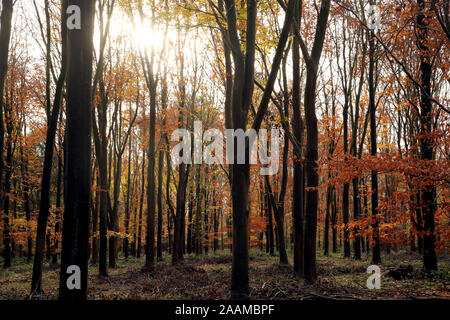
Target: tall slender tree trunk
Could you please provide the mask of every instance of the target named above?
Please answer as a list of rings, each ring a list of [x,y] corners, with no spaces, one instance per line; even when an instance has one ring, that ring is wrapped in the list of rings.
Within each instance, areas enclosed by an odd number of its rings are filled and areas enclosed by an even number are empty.
[[[354,217],[355,221],[357,220],[359,215],[360,209],[359,188],[359,178],[357,177],[353,179],[352,178],[353,194],[353,205]],[[357,260],[361,260],[361,237],[358,235],[355,236],[354,245],[354,259]],[[355,232],[357,233],[359,228],[355,228]]]
[[[324,255],[327,256],[329,255],[329,234],[330,216],[331,200],[332,186],[328,185],[327,187],[326,200],[326,211],[324,227]]]
[[[158,213],[157,236],[157,260],[160,261],[162,260],[162,234],[163,214],[163,203],[162,199],[163,189],[162,191],[163,185],[163,174],[162,176],[164,157],[164,150],[160,146],[158,161],[158,193],[157,197],[158,209]]]
[[[187,239],[187,253],[190,254],[193,252],[193,211],[194,201],[192,193],[193,193],[192,188],[192,183],[190,189],[189,193],[188,210],[188,223],[187,230],[188,228]]]
[[[3,158],[4,148],[4,111],[4,105],[5,101],[3,96],[4,86],[8,68],[8,56],[11,33],[11,24],[13,12],[13,0],[2,0],[2,10],[0,18],[1,27],[0,32],[0,188],[0,192],[4,192],[3,187],[3,180],[4,162]],[[3,253],[4,257],[4,262],[3,267],[7,268],[11,266],[10,255],[9,222],[9,218],[4,211],[3,223],[4,221],[3,238],[4,249]],[[0,198],[3,199],[5,195],[4,193],[0,194]]]
[[[374,70],[375,64],[375,40],[373,31],[370,31],[369,42],[369,73],[368,77],[369,87],[369,105],[370,121],[371,143],[371,155],[376,157],[377,151],[377,144],[376,115],[375,88]],[[380,245],[378,214],[378,173],[373,169],[371,174],[372,192],[371,198],[372,202],[372,216],[374,221],[372,225],[373,231],[372,237],[374,243],[372,253],[373,253],[372,260],[372,264],[381,264]]]
[[[273,217],[272,210],[272,206],[270,198],[268,194],[266,194],[266,205],[267,215],[268,225],[267,223],[268,234],[269,252],[271,256],[275,256],[274,247],[275,247],[274,240],[274,233],[273,220],[272,215]]]
[[[45,246],[47,223],[50,205],[50,196],[51,174],[53,163],[53,155],[58,119],[60,115],[60,108],[62,103],[63,87],[65,82],[67,69],[66,27],[63,25],[61,31],[63,41],[62,46],[62,50],[63,54],[60,74],[57,83],[52,111],[48,123],[48,127],[45,147],[44,162],[41,184],[41,195],[40,208],[38,218],[38,224],[36,234],[36,245],[31,288],[31,295],[42,293],[42,268]],[[62,12],[62,20],[66,21],[66,13],[67,1],[63,1]]]
[[[317,170],[318,168],[318,127],[315,107],[316,91],[318,69],[323,47],[330,8],[330,0],[322,0],[320,11],[318,14],[315,39],[311,54],[307,56],[306,47],[302,49],[305,57],[307,69],[304,103],[307,141],[305,158],[306,184],[307,189],[306,196],[304,254],[304,267],[305,279],[312,284],[317,279],[316,266],[316,244],[318,197],[318,185],[319,179]]]
[[[144,150],[143,155],[142,165],[141,180],[141,189],[139,210],[138,229],[137,250],[137,258],[139,259],[141,255],[142,247],[142,225],[144,196],[145,186],[145,161],[146,155]]]
[[[351,254],[350,250],[349,231],[348,227],[349,219],[349,183],[344,183],[343,187],[342,204],[342,209],[344,228],[344,257],[349,258]],[[344,150],[345,158],[347,161],[348,151],[348,113],[349,105],[348,96],[346,93],[343,115],[343,130]]]
[[[304,124],[301,112],[301,92],[299,38],[295,35],[293,42],[293,110],[292,125],[295,137],[299,144],[300,148],[294,148],[294,155],[293,164],[294,168],[293,187],[293,212],[294,234],[294,271],[301,279],[304,275],[304,227],[303,223],[304,211],[304,186],[303,155],[302,151],[303,141]],[[300,1],[297,1],[295,17],[296,24],[300,26],[302,11]]]
[[[156,155],[155,145],[156,123],[156,97],[157,81],[153,73],[154,57],[154,52],[152,51],[150,60],[146,57],[147,86],[150,93],[150,108],[149,131],[148,160],[147,183],[147,216],[146,239],[146,244],[145,248],[146,254],[146,259],[144,269],[146,271],[152,271],[154,266],[155,256],[155,225],[156,203],[155,161]]]
[[[12,105],[7,105],[7,110],[5,116],[7,132],[6,142],[6,158],[5,165],[6,163],[5,178],[4,185],[0,186],[3,188],[3,205],[4,223],[3,228],[4,256],[4,263],[3,267],[7,268],[11,267],[11,259],[13,255],[12,251],[11,240],[11,235],[10,214],[9,210],[10,208],[10,196],[9,196],[11,189],[11,179],[13,172],[13,138],[12,109]]]
[[[305,119],[307,131],[307,141],[305,159],[306,164],[305,169],[307,178],[306,183],[306,188],[313,188],[306,191],[305,231],[304,254],[304,265],[305,279],[310,282],[314,282],[317,276],[316,271],[316,236],[317,220],[318,198],[318,175],[317,171],[318,149],[318,138],[317,119],[315,113],[315,100],[316,80],[317,74],[311,70],[307,74],[305,93]]]
[[[421,84],[420,97],[420,131],[421,135],[420,142],[420,156],[422,160],[433,161],[433,142],[430,136],[433,130],[432,117],[431,85],[432,73],[432,60],[428,43],[428,32],[431,10],[424,0],[417,0],[419,11],[417,18],[418,34],[418,44],[420,52],[420,80]],[[435,244],[436,240],[434,216],[436,208],[435,202],[436,194],[436,188],[431,185],[426,185],[421,192],[421,202],[423,225],[423,266],[426,271],[437,271],[437,259],[435,249]]]
[[[129,240],[128,240],[130,221],[131,212],[130,204],[131,182],[131,160],[132,154],[131,150],[132,142],[132,136],[130,135],[129,147],[128,154],[128,158],[127,179],[127,192],[126,199],[125,220],[125,231],[127,236],[125,237],[123,242],[125,259],[128,259],[129,253]]]
[[[122,153],[115,152],[114,180],[113,203],[113,208],[110,215],[110,229],[114,232],[119,232],[119,223],[118,218],[119,203],[120,189],[122,170]],[[117,237],[113,235],[109,237],[109,268],[117,268]]]
[[[60,300],[82,301],[87,299],[88,253],[89,230],[91,157],[91,127],[92,89],[93,39],[95,8],[95,1],[87,0],[69,1],[79,6],[82,18],[82,29],[67,30],[68,52],[70,58],[68,62],[67,89],[67,156],[65,206],[63,225],[61,265],[59,295]],[[80,273],[81,288],[74,290],[68,287],[67,283],[73,271],[68,266],[78,266]],[[62,22],[64,28],[66,22],[64,18]]]
[[[337,203],[336,197],[336,193],[333,187],[332,194],[332,201],[331,218],[332,238],[332,251],[333,253],[337,253],[337,248],[338,244],[337,237],[337,206],[336,201]]]
[[[52,260],[52,264],[55,265],[57,264],[58,255],[57,250],[59,245],[59,241],[58,240],[57,235],[60,231],[60,226],[61,212],[58,210],[61,210],[62,187],[63,170],[63,166],[62,155],[58,155],[58,162],[57,183],[56,206],[56,215],[55,217],[56,221],[55,226],[55,235],[56,239],[53,247]],[[93,239],[93,245],[96,243]],[[93,253],[93,257],[95,257],[94,252]],[[94,246],[93,247],[93,252],[94,250]]]
[[[99,236],[95,234],[100,231],[99,230],[99,221],[100,199],[100,193],[98,190],[95,194],[95,202],[93,211],[92,222],[92,250],[91,261],[94,265],[98,263],[99,255]],[[96,171],[95,170],[97,181],[97,189],[101,184],[98,167]]]

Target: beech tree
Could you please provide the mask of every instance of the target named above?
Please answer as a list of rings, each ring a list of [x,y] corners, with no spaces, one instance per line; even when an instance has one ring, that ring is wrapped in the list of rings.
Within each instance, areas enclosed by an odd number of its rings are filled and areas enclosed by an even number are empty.
[[[67,4],[79,6],[81,18],[81,29],[67,29],[67,53],[70,57],[68,62],[67,85],[67,118],[66,122],[67,140],[67,156],[65,204],[63,227],[62,249],[59,296],[61,300],[72,300],[77,301],[86,299],[87,289],[88,263],[88,236],[89,232],[91,156],[91,117],[92,99],[93,37],[95,1],[87,0],[69,0]],[[77,276],[77,270],[69,270],[69,266],[76,266],[79,272],[81,287],[77,290],[68,287],[69,278],[73,272]],[[67,21],[62,21],[64,27]]]
[[[66,77],[67,60],[66,47],[66,37],[67,31],[66,26],[62,23],[61,31],[62,47],[62,58],[60,74],[56,86],[56,91],[54,99],[53,106],[49,115],[45,154],[44,159],[44,165],[41,186],[41,194],[40,209],[38,219],[38,225],[36,239],[36,247],[33,268],[33,273],[31,289],[31,294],[42,294],[42,266],[44,255],[46,233],[50,204],[50,187],[53,161],[53,157],[58,120],[60,117],[60,110],[62,102],[63,91]],[[49,86],[50,80],[50,61],[47,61],[47,71],[46,75],[47,83],[47,104],[50,100]],[[62,1],[61,12],[62,21],[67,21],[67,1]],[[51,36],[49,31],[46,38],[47,49],[47,59],[50,59],[50,50]],[[48,1],[46,1],[46,12],[48,12]],[[50,21],[47,21],[47,26],[50,26]],[[46,109],[50,109],[49,104]]]
[[[318,196],[318,175],[317,171],[318,149],[318,130],[315,106],[316,97],[315,96],[318,69],[324,42],[330,8],[330,1],[323,0],[318,15],[314,42],[310,53],[296,25],[296,30],[295,35],[298,39],[300,48],[306,63],[306,80],[304,102],[306,130],[307,141],[305,159],[306,185],[306,198],[304,246],[303,250],[304,254],[304,278],[310,282],[314,282],[317,278],[316,267],[316,236],[317,220]],[[303,6],[301,0],[299,6]]]
[[[2,9],[0,19],[1,26],[0,33],[0,185],[2,185],[1,192],[1,200],[0,204],[2,203],[5,196],[5,192],[3,189],[3,181],[4,161],[3,157],[4,151],[4,108],[4,102],[3,93],[6,75],[8,68],[8,53],[11,35],[11,25],[13,10],[13,0],[2,0]],[[4,259],[5,257],[3,267],[7,268],[11,266],[11,253],[9,233],[9,217],[3,212],[4,231],[3,229]]]

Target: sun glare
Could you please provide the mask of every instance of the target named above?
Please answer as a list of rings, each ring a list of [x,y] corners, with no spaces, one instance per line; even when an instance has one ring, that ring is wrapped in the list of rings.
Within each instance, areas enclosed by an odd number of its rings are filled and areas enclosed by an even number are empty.
[[[141,22],[141,19],[136,18],[133,24],[131,21],[130,23],[132,26],[133,31],[132,38],[133,45],[134,45],[140,49],[149,51],[153,49],[157,51],[163,47],[164,37],[163,33],[148,22]]]

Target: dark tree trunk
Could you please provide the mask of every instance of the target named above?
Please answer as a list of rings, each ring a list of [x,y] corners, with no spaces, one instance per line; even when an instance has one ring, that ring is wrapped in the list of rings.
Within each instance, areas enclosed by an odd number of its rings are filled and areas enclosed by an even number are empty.
[[[185,216],[185,207],[186,191],[188,176],[188,169],[186,164],[182,163],[179,165],[178,176],[178,186],[176,196],[176,211],[174,219],[174,234],[172,256],[172,264],[176,264],[183,259],[183,244],[184,236],[183,231]],[[186,105],[185,100],[185,96],[186,92],[185,87],[185,80],[183,79],[184,71],[184,57],[180,54],[180,72],[179,89],[181,93],[178,103],[179,113],[178,123],[180,129],[185,122],[184,115],[184,110]]]
[[[305,118],[307,137],[306,152],[305,156],[306,186],[308,189],[306,192],[305,230],[304,251],[304,267],[305,279],[312,284],[317,279],[316,266],[316,243],[317,221],[318,199],[318,185],[319,179],[317,170],[318,168],[318,127],[315,106],[317,78],[318,68],[321,56],[327,26],[330,7],[330,0],[323,0],[318,14],[316,32],[314,43],[310,56],[307,55],[306,48],[302,47],[303,52],[307,67],[307,72],[304,102]]]
[[[63,87],[65,82],[67,69],[66,44],[65,38],[66,36],[66,27],[63,25],[61,30],[63,42],[62,47],[63,56],[62,59],[61,71],[58,79],[51,117],[49,118],[44,159],[44,164],[41,183],[41,194],[40,209],[38,217],[38,223],[36,237],[36,245],[31,288],[31,294],[40,294],[42,291],[42,266],[45,247],[46,233],[50,204],[50,196],[51,174],[53,162],[53,155],[58,118],[60,114],[60,108],[62,103]],[[65,9],[68,3],[63,0],[62,13],[62,21],[66,19]],[[50,244],[48,234],[47,236],[47,248]],[[49,258],[49,251],[48,253],[48,260]]]
[[[100,199],[100,192],[97,191],[95,197],[95,204],[93,209],[92,226],[92,234],[93,232],[92,241],[92,248],[91,261],[94,265],[98,263],[99,253],[99,237],[95,236],[99,230],[99,221]],[[101,183],[98,168],[96,172],[97,182],[97,188],[99,187]]]
[[[254,82],[254,70],[257,6],[256,1],[247,1],[246,53],[242,52],[240,40],[238,34],[235,0],[225,0],[226,8],[226,16],[228,24],[228,33],[232,49],[235,67],[235,73],[232,91],[232,115],[233,129],[247,130],[248,114],[253,94]],[[231,298],[243,298],[248,297],[249,291],[248,262],[248,251],[249,247],[248,240],[248,219],[249,211],[248,194],[250,183],[250,169],[248,152],[251,146],[246,138],[246,164],[237,164],[237,145],[235,144],[234,156],[235,157],[231,175],[232,179],[231,186],[233,217],[233,252]],[[287,6],[285,20],[278,44],[265,90],[252,126],[254,130],[259,130],[268,106],[281,62],[285,47],[290,31],[294,10],[295,1],[290,0]]]
[[[160,148],[158,160],[158,193],[157,197],[158,209],[158,213],[157,236],[157,260],[160,261],[162,260],[162,240],[163,208],[163,203],[162,199],[163,189],[162,191],[163,185],[163,174],[162,176],[164,157],[164,149]]]
[[[51,232],[48,227],[47,229],[46,240],[46,260],[47,262],[50,261],[51,255]]]
[[[342,209],[344,228],[344,257],[349,258],[351,254],[350,252],[349,229],[348,231],[349,213],[349,184],[344,182],[343,189]],[[344,150],[345,156],[347,159],[348,145],[348,131],[347,127],[348,111],[348,102],[345,103],[344,110],[344,116],[343,114],[344,122]]]
[[[119,232],[119,223],[118,219],[119,202],[120,188],[122,168],[122,153],[115,153],[115,157],[114,180],[113,203],[113,208],[110,212],[110,230],[114,232]],[[109,236],[109,268],[117,268],[117,236]]]
[[[58,250],[59,242],[57,238],[57,235],[60,231],[61,207],[62,189],[63,167],[62,155],[58,154],[58,162],[57,183],[56,206],[57,211],[56,209],[55,217],[56,221],[55,226],[55,237],[56,237],[53,248],[52,259],[52,264],[56,266],[58,258],[58,254],[56,251]]]
[[[8,57],[11,34],[11,24],[13,12],[13,0],[2,0],[2,10],[0,18],[0,23],[1,27],[0,32],[0,186],[3,186],[3,177],[4,165],[3,161],[4,147],[4,113],[4,97],[3,99],[4,86],[8,68]],[[9,248],[9,241],[7,237],[4,238],[5,253]],[[5,266],[8,267],[8,264],[5,259]],[[0,194],[0,197],[3,198],[3,194]],[[4,221],[6,222],[6,217],[4,217]]]
[[[268,195],[266,195],[266,200],[267,216],[268,222],[267,226],[268,230],[269,250],[270,255],[273,256],[275,255],[274,250],[275,245],[274,242],[273,222],[272,215],[272,207],[270,199]]]
[[[204,251],[207,256],[209,249],[209,216],[210,208],[208,202],[208,194],[206,184],[208,173],[207,167],[205,167],[205,183],[203,186],[203,190],[204,210],[204,240],[205,238],[204,245]]]
[[[145,265],[143,271],[153,271],[155,258],[155,226],[156,204],[156,188],[155,165],[156,154],[155,145],[156,123],[156,103],[157,85],[158,83],[153,71],[155,55],[152,49],[150,60],[146,53],[146,55],[142,62],[143,68],[146,75],[147,87],[150,94],[150,108],[149,129],[148,160],[147,183],[147,216],[146,239],[146,244],[145,248],[146,258]]]
[[[318,138],[317,119],[315,113],[315,100],[316,80],[317,74],[313,71],[308,71],[305,90],[305,116],[307,132],[307,142],[305,158],[306,163],[305,168],[307,178],[306,183],[306,188],[314,188],[306,191],[305,231],[304,254],[304,265],[305,279],[310,282],[314,282],[317,276],[316,271],[316,236],[317,220],[318,198],[318,175],[317,171],[318,149]]]
[[[324,255],[327,256],[329,255],[329,230],[330,218],[331,198],[332,188],[331,186],[327,186],[326,207],[326,211],[324,229]]]
[[[377,151],[377,146],[376,113],[375,90],[374,68],[375,64],[375,41],[373,31],[370,31],[369,50],[369,73],[368,77],[369,87],[369,111],[370,115],[371,147],[371,155],[376,157]],[[371,174],[372,190],[371,201],[372,199],[372,215],[374,222],[372,226],[373,230],[373,235],[372,235],[374,243],[372,253],[373,253],[372,260],[372,264],[381,264],[380,245],[378,214],[378,176],[377,172],[373,170]]]
[[[288,265],[288,258],[286,250],[285,232],[284,223],[285,214],[284,209],[284,204],[287,185],[288,169],[287,165],[289,149],[288,131],[285,129],[282,166],[282,178],[280,192],[278,198],[272,191],[269,176],[265,176],[266,185],[269,198],[269,202],[272,206],[273,211],[276,223],[275,230],[277,248],[279,252],[279,259],[280,264]],[[289,98],[286,92],[285,94],[284,101],[284,116],[287,122],[289,118]],[[287,82],[285,68],[285,61],[284,59],[283,68],[283,75],[287,93]]]
[[[95,1],[87,0],[74,2],[80,7],[83,24],[81,30],[68,30],[67,34],[69,60],[67,80],[67,120],[66,124],[67,136],[67,160],[66,177],[65,207],[63,224],[62,247],[59,297],[62,300],[78,301],[87,299],[88,253],[90,200],[91,150],[91,124],[92,90],[93,33],[95,10]],[[78,266],[81,272],[81,289],[71,290],[66,283],[71,275],[68,271],[68,267],[73,265]],[[65,25],[65,18],[61,24]]]
[[[332,207],[331,212],[332,216],[331,217],[332,237],[332,251],[333,253],[337,253],[337,207],[336,201],[337,203],[336,197],[336,193],[334,189],[332,191]]]
[[[174,224],[174,238],[173,242],[172,263],[176,264],[179,261],[183,259],[183,254],[184,232],[183,232],[185,216],[185,205],[186,191],[188,176],[188,171],[185,164],[180,164],[179,171],[179,180],[177,193],[176,198],[176,203],[177,203],[175,219]]]
[[[170,196],[170,184],[171,170],[170,155],[168,149],[166,149],[166,165],[167,169],[166,186],[166,191],[165,195],[166,199],[167,217],[168,240],[168,253],[170,254],[172,253],[173,243],[172,233],[173,217],[170,204],[171,203]],[[166,140],[166,145],[168,144],[168,140]]]
[[[143,155],[142,165],[141,180],[141,189],[139,210],[138,229],[137,250],[137,258],[139,259],[141,255],[142,247],[142,227],[143,207],[144,200],[145,182],[145,161],[146,155],[144,150]]]
[[[304,187],[303,154],[302,150],[303,140],[304,124],[301,113],[301,89],[299,39],[295,35],[293,45],[293,110],[292,125],[295,137],[299,144],[299,148],[294,148],[294,155],[293,164],[294,168],[293,187],[293,213],[294,235],[294,270],[298,277],[304,278],[304,227],[303,223],[304,211]],[[298,26],[300,25],[302,12],[300,1],[297,1],[295,17]]]
[[[11,179],[13,171],[13,162],[12,164],[13,156],[13,136],[12,111],[12,106],[7,106],[6,117],[7,139],[6,150],[6,159],[5,163],[6,165],[4,186],[3,186],[3,204],[4,224],[3,228],[4,256],[4,263],[3,268],[7,268],[11,267],[12,249],[11,242],[9,218],[10,212],[9,213],[10,203],[10,198],[9,194],[11,190]]]
[[[359,185],[359,180],[358,178],[354,178],[353,180],[352,178],[353,190],[353,205],[354,217],[355,221],[358,219],[360,208],[359,189],[358,191]],[[361,248],[360,241],[361,237],[358,235],[355,236],[354,245],[354,259],[357,260],[361,260]],[[355,232],[357,233],[359,228],[355,228]]]
[[[193,206],[194,204],[192,192],[192,188],[190,188],[189,196],[188,209],[188,225],[187,230],[188,228],[187,239],[187,253],[190,254],[193,252]]]
[[[213,201],[213,208],[214,206],[213,213],[213,220],[214,232],[213,249],[215,253],[219,248],[219,238],[218,240],[219,225],[218,210],[216,207],[216,202],[214,198]]]
[[[420,97],[420,131],[421,135],[420,142],[420,156],[422,160],[433,161],[433,151],[434,145],[431,136],[433,128],[433,120],[431,95],[432,59],[428,42],[428,32],[431,10],[424,0],[417,0],[418,8],[420,11],[417,16],[418,36],[418,44],[420,52],[420,80],[421,84]],[[436,188],[428,183],[421,191],[421,211],[423,222],[423,263],[424,269],[428,272],[437,270],[437,259],[435,249],[435,244],[436,240],[434,216],[436,208],[435,204]]]
[[[128,259],[129,253],[129,229],[131,212],[130,204],[131,182],[131,160],[132,154],[131,150],[132,142],[132,136],[130,135],[129,147],[128,154],[128,158],[127,179],[127,192],[126,199],[125,220],[125,227],[126,237],[125,237],[123,242],[125,259]]]
[[[21,162],[22,182],[23,188],[24,200],[23,204],[27,223],[27,252],[26,254],[27,258],[27,262],[30,262],[32,257],[32,238],[31,231],[29,230],[31,219],[31,213],[30,192],[31,192],[30,188],[30,184],[28,170],[28,161],[24,154],[24,147],[22,144],[20,148],[21,158]],[[26,133],[26,126],[24,130]]]
[[[8,58],[9,46],[11,35],[11,23],[13,11],[13,0],[2,0],[2,10],[0,20],[1,24],[0,35],[0,188],[3,189],[3,178],[4,164],[3,160],[4,146],[4,104],[5,102],[3,97],[4,85],[8,67]],[[11,266],[11,252],[9,234],[9,218],[5,210],[3,213],[3,220],[4,224],[3,233],[3,239],[4,249],[3,253],[4,257],[4,262],[3,267],[7,268]],[[4,192],[0,196],[6,202],[6,196],[5,194],[6,190],[0,190]]]
[[[195,197],[196,201],[196,210],[194,219],[193,230],[193,250],[196,254],[196,255],[200,254],[201,246],[201,231],[200,227],[201,203],[201,173],[200,166],[197,166],[196,185],[196,193]]]

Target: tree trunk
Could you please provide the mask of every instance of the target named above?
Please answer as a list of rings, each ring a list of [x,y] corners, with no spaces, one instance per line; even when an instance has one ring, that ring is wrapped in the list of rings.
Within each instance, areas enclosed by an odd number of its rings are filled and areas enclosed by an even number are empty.
[[[304,265],[305,279],[312,284],[317,279],[316,266],[316,241],[317,221],[318,199],[318,184],[319,180],[318,173],[318,127],[315,107],[317,74],[325,36],[330,7],[330,0],[322,0],[321,7],[318,17],[316,33],[311,55],[307,61],[307,76],[306,80],[304,104],[305,112],[305,119],[307,136],[306,153],[305,157],[306,185],[308,189],[306,193],[305,230],[304,257]]]
[[[130,204],[131,182],[131,160],[132,154],[131,150],[132,142],[132,136],[130,135],[129,147],[128,154],[128,158],[127,179],[127,192],[126,199],[125,220],[125,227],[126,237],[125,237],[123,242],[125,259],[128,259],[129,253],[129,242],[128,238],[129,234],[129,229],[131,212]]]
[[[187,253],[190,254],[193,252],[193,206],[194,204],[192,192],[192,187],[190,187],[189,197],[188,208],[188,225],[187,230],[188,228],[187,239]]]
[[[332,237],[332,251],[333,253],[337,253],[337,216],[336,193],[334,189],[332,191],[332,207],[331,212],[332,216],[331,217]]]
[[[100,198],[100,192],[97,191],[95,197],[95,203],[93,211],[92,224],[92,234],[93,232],[92,241],[92,252],[91,259],[93,265],[97,264],[99,255],[99,245],[98,247],[99,241],[99,237],[94,235],[99,231],[99,220]],[[98,168],[96,172],[97,180],[97,189],[101,183],[99,175],[98,170]]]
[[[38,217],[38,222],[36,234],[36,245],[31,288],[31,294],[38,294],[42,293],[42,267],[46,236],[47,223],[50,205],[50,196],[51,176],[55,138],[57,127],[58,118],[60,114],[60,108],[62,103],[63,87],[65,82],[67,69],[66,44],[65,38],[67,32],[64,25],[61,30],[63,42],[62,47],[63,56],[62,59],[61,71],[58,79],[51,117],[49,118],[44,159],[44,164],[41,183],[41,194],[40,209]],[[62,8],[62,21],[66,19],[66,11],[67,2],[64,0]]]
[[[329,232],[330,216],[331,198],[332,188],[329,184],[327,187],[326,204],[326,211],[324,227],[324,255],[327,256],[329,255]]]
[[[0,32],[0,186],[2,186],[4,166],[3,160],[4,148],[4,97],[3,99],[4,86],[8,68],[8,57],[11,34],[11,24],[13,12],[13,0],[2,0],[2,10],[0,18],[0,23],[1,27]],[[7,251],[9,247],[9,240],[5,237],[4,239],[5,251]],[[0,197],[3,198],[3,194],[1,194]],[[4,265],[8,268],[7,264]]]
[[[61,300],[68,300],[75,301],[86,300],[87,296],[88,259],[90,182],[91,168],[91,122],[92,94],[93,33],[95,10],[95,1],[85,0],[76,2],[80,8],[83,19],[83,27],[79,30],[67,30],[67,38],[70,58],[68,67],[67,84],[67,160],[66,177],[67,185],[63,226],[62,249],[59,296]],[[78,266],[81,273],[81,290],[72,290],[68,287],[67,283],[71,275],[68,267],[73,265]],[[63,25],[67,22],[63,19]]]
[[[307,71],[307,77],[305,91],[305,119],[307,131],[307,141],[305,159],[306,164],[305,169],[307,178],[305,187],[310,188],[306,193],[305,232],[304,255],[304,265],[305,279],[310,282],[314,282],[317,276],[316,271],[316,234],[317,220],[318,198],[318,175],[317,171],[318,149],[318,138],[317,119],[315,113],[315,95],[317,74],[313,70]]]
[[[162,196],[163,192],[163,174],[162,176],[164,157],[164,151],[161,147],[159,151],[158,164],[158,193],[157,197],[158,209],[158,215],[157,238],[157,260],[160,261],[162,260],[162,240],[163,206]]]
[[[304,211],[304,184],[303,155],[302,151],[303,141],[304,124],[301,113],[301,89],[299,39],[295,35],[293,42],[293,110],[292,125],[295,137],[299,144],[300,148],[294,148],[294,155],[293,164],[294,168],[293,187],[293,209],[294,239],[294,271],[298,277],[303,278],[304,274],[304,227],[303,223]],[[295,21],[300,25],[302,12],[300,0],[296,3]]]
[[[375,41],[373,31],[370,31],[369,50],[369,73],[368,77],[369,85],[369,106],[370,120],[371,142],[371,155],[376,157],[377,151],[377,146],[376,115],[375,90],[374,70],[375,60]],[[372,170],[371,176],[372,188],[372,193],[371,197],[372,203],[372,216],[374,221],[372,226],[373,230],[373,241],[374,241],[372,253],[373,253],[372,260],[372,264],[381,264],[379,231],[378,216],[378,175],[376,171]]]
[[[342,209],[344,228],[344,257],[349,258],[351,253],[350,252],[350,246],[348,225],[349,221],[349,184],[344,182],[343,188]],[[347,95],[346,94],[343,115],[343,130],[344,150],[345,158],[347,161],[348,149],[348,112],[349,104]]]
[[[3,268],[7,268],[11,267],[12,250],[11,246],[10,223],[9,211],[10,203],[11,179],[13,171],[13,162],[12,164],[13,156],[13,139],[12,134],[13,136],[12,112],[12,106],[7,106],[6,117],[7,138],[6,151],[6,162],[5,181],[3,186],[3,204],[4,224],[3,228],[4,256],[4,263]]]
[[[432,60],[428,43],[428,29],[431,11],[424,0],[417,0],[420,12],[417,17],[418,35],[418,44],[420,52],[420,80],[421,84],[420,97],[420,131],[421,135],[420,142],[420,156],[422,160],[433,161],[433,142],[430,136],[433,130],[432,117],[431,85],[432,71]],[[424,269],[428,272],[437,270],[437,259],[435,249],[435,244],[436,240],[434,216],[436,208],[435,204],[436,188],[428,183],[421,191],[421,202],[423,225],[423,263]]]
[[[266,194],[266,205],[268,224],[267,223],[268,232],[269,252],[271,256],[275,256],[274,249],[275,246],[274,241],[273,223],[272,214],[272,207],[270,198],[268,194]]]
[[[138,229],[137,250],[137,258],[139,259],[141,255],[142,247],[142,224],[144,196],[145,186],[145,161],[146,155],[144,150],[143,153],[142,167],[141,178],[141,190],[139,210]]]

